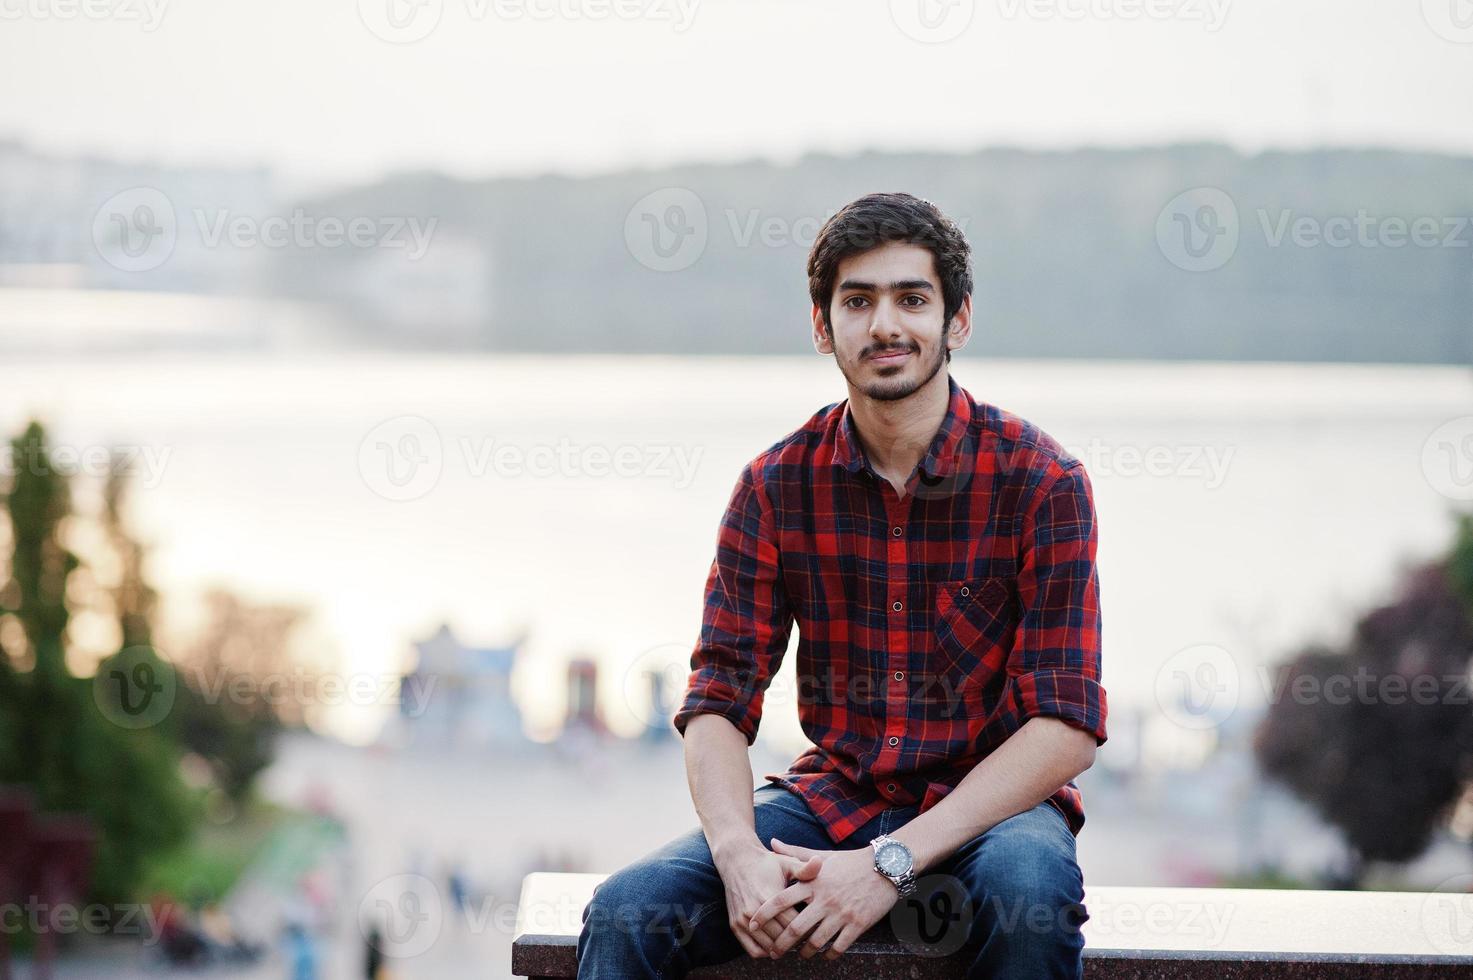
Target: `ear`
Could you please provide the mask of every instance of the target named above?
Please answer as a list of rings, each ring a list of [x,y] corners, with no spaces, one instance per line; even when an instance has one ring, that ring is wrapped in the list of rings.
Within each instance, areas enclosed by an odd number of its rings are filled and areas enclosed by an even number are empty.
[[[972,295],[967,295],[953,317],[948,335],[947,346],[949,350],[957,350],[963,348],[970,339],[972,327],[972,316],[973,308]]]
[[[811,314],[813,333],[812,339],[815,349],[821,354],[830,355],[834,354],[834,347],[831,339],[826,330],[822,310],[817,304],[813,304]]]

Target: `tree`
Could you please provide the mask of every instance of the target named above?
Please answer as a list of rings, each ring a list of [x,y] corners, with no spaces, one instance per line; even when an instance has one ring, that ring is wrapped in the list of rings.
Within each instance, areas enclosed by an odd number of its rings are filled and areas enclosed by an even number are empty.
[[[1462,519],[1450,557],[1415,568],[1405,576],[1395,600],[1360,617],[1345,650],[1315,646],[1293,658],[1254,740],[1257,758],[1266,775],[1288,786],[1344,834],[1352,858],[1338,885],[1357,888],[1368,860],[1407,862],[1422,853],[1473,776],[1473,715],[1467,684],[1473,641],[1473,592],[1467,588],[1473,545],[1473,521]]]
[[[43,809],[81,812],[90,817],[99,834],[93,872],[93,897],[108,902],[128,901],[148,859],[185,839],[191,825],[191,806],[178,771],[179,749],[164,727],[124,728],[110,719],[94,695],[95,685],[72,676],[66,666],[69,576],[80,566],[77,558],[64,544],[63,529],[72,509],[68,479],[52,465],[44,428],[34,420],[12,444],[12,472],[1,499],[9,516],[11,554],[0,614],[19,627],[0,631],[6,635],[4,682],[9,689],[0,709],[0,780],[32,786]]]
[[[183,652],[178,665],[185,682],[181,689],[182,734],[186,744],[209,762],[221,787],[237,802],[244,798],[256,776],[272,761],[275,738],[283,727],[301,725],[310,706],[314,675],[292,661],[290,639],[305,617],[305,611],[291,606],[252,604],[222,589],[214,589],[205,596],[210,618],[202,633]]]

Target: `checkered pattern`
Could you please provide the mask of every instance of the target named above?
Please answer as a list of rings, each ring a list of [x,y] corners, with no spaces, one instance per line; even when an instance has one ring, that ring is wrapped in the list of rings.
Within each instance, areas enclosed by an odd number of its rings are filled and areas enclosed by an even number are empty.
[[[673,723],[681,735],[695,713],[720,713],[753,742],[765,702],[796,703],[803,729],[813,743],[784,773],[764,776],[802,795],[837,845],[887,807],[916,804],[926,811],[1032,716],[1055,716],[1105,742],[1106,694],[1102,685],[1095,521],[1091,485],[1082,464],[1045,433],[1019,417],[974,399],[952,379],[947,415],[901,497],[868,463],[846,401],[827,407],[743,468],[720,526],[688,688]],[[1051,797],[1076,835],[1085,823],[1080,793],[1072,781]],[[772,687],[795,621],[799,628],[795,684]]]

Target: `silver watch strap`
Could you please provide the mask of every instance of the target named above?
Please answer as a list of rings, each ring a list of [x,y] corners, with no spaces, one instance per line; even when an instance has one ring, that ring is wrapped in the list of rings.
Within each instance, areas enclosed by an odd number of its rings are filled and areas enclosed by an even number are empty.
[[[877,863],[875,869],[895,885],[899,898],[908,898],[916,889],[913,867],[897,875],[890,875],[879,868]],[[871,846],[877,857],[880,847],[895,840],[889,834],[882,834],[871,840]]]

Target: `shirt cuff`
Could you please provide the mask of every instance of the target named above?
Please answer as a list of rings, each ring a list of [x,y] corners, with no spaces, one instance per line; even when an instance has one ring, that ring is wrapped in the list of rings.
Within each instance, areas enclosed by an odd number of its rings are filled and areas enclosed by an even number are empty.
[[[692,676],[682,705],[673,718],[673,725],[682,737],[691,718],[701,713],[717,714],[728,719],[746,739],[749,747],[755,742],[761,711],[762,693],[747,697],[749,693],[732,684],[719,669],[707,667],[696,671]]]
[[[1013,677],[1011,683],[1014,698],[1019,708],[1020,726],[1030,718],[1040,716],[1057,717],[1095,737],[1097,746],[1104,744],[1108,737],[1106,728],[1107,706],[1106,691],[1099,682],[1076,671],[1059,669],[1042,669]]]

